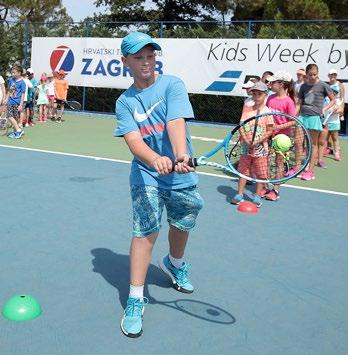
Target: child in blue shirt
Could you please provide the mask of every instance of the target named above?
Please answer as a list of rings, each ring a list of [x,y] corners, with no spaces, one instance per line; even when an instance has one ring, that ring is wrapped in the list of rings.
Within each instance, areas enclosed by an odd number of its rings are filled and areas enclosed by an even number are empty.
[[[188,277],[188,264],[182,260],[190,230],[195,226],[196,217],[204,204],[196,188],[198,179],[194,169],[187,165],[192,152],[192,145],[186,121],[194,117],[185,86],[179,78],[167,75],[159,75],[155,73],[156,55],[155,51],[162,48],[149,36],[140,32],[132,32],[123,39],[121,47],[123,64],[130,69],[134,81],[133,85],[119,97],[116,103],[116,115],[118,126],[114,136],[123,136],[134,157],[131,168],[130,183],[133,211],[133,236],[130,249],[130,292],[120,329],[128,337],[139,337],[142,332],[142,315],[147,301],[143,294],[145,279],[151,259],[152,249],[161,228],[161,218],[164,207],[166,207],[169,226],[169,253],[159,261],[159,266],[170,278],[176,291],[191,293],[194,289]]]
[[[9,138],[19,139],[24,135],[24,131],[20,128],[18,122],[20,118],[20,113],[23,109],[24,99],[26,88],[25,82],[22,77],[23,70],[21,66],[15,65],[11,71],[12,76],[8,82],[7,105],[7,111],[6,113],[7,117],[11,122],[15,130],[8,135]]]

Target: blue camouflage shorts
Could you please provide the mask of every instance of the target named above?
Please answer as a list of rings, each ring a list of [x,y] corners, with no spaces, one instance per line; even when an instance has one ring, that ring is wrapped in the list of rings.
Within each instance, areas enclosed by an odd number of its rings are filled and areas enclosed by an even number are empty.
[[[20,117],[20,112],[18,110],[19,105],[15,104],[8,104],[7,107],[6,116],[9,120],[9,118],[13,118],[18,121]]]
[[[145,237],[161,229],[161,220],[164,207],[166,207],[168,223],[183,231],[190,231],[195,225],[197,216],[203,205],[203,201],[196,186],[181,189],[173,190],[162,189],[154,186],[142,185],[131,185],[131,192],[133,211],[133,237]]]

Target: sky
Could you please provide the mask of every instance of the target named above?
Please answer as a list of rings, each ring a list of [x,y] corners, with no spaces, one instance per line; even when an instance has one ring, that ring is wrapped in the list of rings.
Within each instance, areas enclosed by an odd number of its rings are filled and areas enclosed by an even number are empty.
[[[82,20],[88,16],[93,16],[93,13],[96,12],[98,13],[102,11],[100,7],[98,8],[93,4],[95,0],[62,0],[62,3],[64,7],[66,7],[68,15],[72,17],[75,22],[78,22]]]

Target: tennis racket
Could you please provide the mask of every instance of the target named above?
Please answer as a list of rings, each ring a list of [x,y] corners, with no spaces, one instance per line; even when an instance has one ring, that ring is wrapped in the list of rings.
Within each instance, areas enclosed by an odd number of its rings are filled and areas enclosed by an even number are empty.
[[[69,108],[74,111],[80,111],[82,106],[81,105],[78,101],[72,100],[66,100],[68,101],[64,101],[64,104]]]
[[[333,109],[329,111],[323,118],[322,122],[322,126],[325,127],[327,125],[328,121],[332,114],[333,114],[334,110]]]
[[[0,116],[0,136],[5,136],[8,132],[9,128],[11,127],[11,123],[10,122],[6,117],[6,113],[4,112],[2,112]]]
[[[279,112],[270,112],[256,115],[242,122],[229,132],[223,141],[210,151],[203,155],[197,158],[191,158],[188,164],[192,167],[207,166],[224,171],[253,182],[276,184],[281,184],[295,177],[303,171],[310,161],[312,149],[310,135],[300,120],[287,114]],[[290,149],[286,152],[277,151],[272,144],[272,139],[278,132],[286,130],[292,143]],[[223,149],[224,156],[227,164],[223,164],[213,161],[207,160]],[[273,115],[286,117],[287,122],[277,126],[273,121]],[[273,122],[271,132],[265,128],[267,123]]]

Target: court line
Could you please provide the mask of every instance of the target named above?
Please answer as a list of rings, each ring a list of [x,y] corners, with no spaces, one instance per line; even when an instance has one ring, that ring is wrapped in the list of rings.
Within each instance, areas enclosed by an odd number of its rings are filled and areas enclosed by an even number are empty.
[[[108,161],[122,163],[130,164],[132,161],[123,160],[94,156],[63,152],[46,150],[33,148],[22,147],[7,145],[0,144],[0,147],[31,151],[37,152],[44,153],[59,155],[84,158],[98,160]],[[340,192],[329,190],[305,187],[287,184],[281,186],[284,187],[303,190],[309,191],[318,192],[343,196],[348,196],[348,193]],[[202,172],[197,172],[198,174],[203,175],[222,178],[231,180],[234,177],[224,175]]]
[[[211,142],[221,143],[224,140],[220,139],[211,138],[196,136],[192,136],[191,134],[191,138],[197,140]]]

